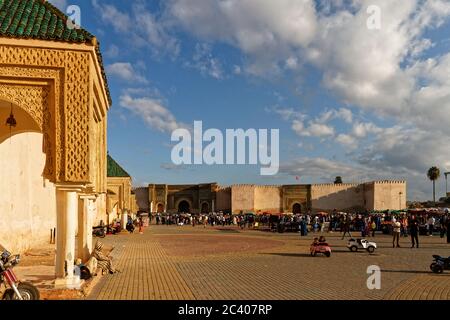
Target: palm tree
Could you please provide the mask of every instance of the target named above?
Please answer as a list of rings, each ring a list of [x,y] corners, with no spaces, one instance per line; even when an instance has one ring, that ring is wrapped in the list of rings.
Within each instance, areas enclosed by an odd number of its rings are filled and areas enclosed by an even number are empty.
[[[335,180],[334,184],[343,184],[342,177],[341,176],[337,176]]]
[[[433,200],[434,204],[436,204],[435,195],[435,184],[436,180],[440,177],[440,169],[437,167],[432,167],[428,170],[427,174],[428,178],[433,182]]]

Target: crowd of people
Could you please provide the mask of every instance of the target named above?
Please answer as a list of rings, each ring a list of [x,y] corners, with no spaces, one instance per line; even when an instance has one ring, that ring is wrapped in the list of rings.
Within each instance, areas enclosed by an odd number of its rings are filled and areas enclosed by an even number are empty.
[[[185,213],[165,214],[158,213],[150,215],[150,223],[153,223],[157,225],[176,225],[180,226],[187,225],[191,225],[194,227],[200,225],[205,227],[210,226],[239,226],[242,228],[252,228],[256,221],[255,216],[251,215],[243,215],[245,214],[237,215],[225,214],[222,212],[214,213],[194,215]]]
[[[195,215],[181,213],[177,214],[156,214],[150,215],[150,222],[159,225],[171,225],[214,226],[238,226],[242,228],[266,227],[272,230],[290,230],[298,232],[303,236],[307,236],[311,232],[341,232],[343,240],[346,236],[353,237],[352,233],[356,233],[362,237],[375,237],[377,232],[393,235],[393,247],[400,246],[400,237],[410,237],[413,247],[419,247],[419,235],[427,235],[432,236],[438,233],[443,239],[447,234],[447,240],[450,244],[450,229],[449,225],[450,221],[448,209],[440,213],[433,212],[417,214],[413,212],[394,212],[388,211],[380,213],[371,213],[367,212],[357,213],[345,213],[334,210],[330,213],[313,214],[309,212],[302,214],[273,215],[267,214],[258,215],[250,214],[225,214],[221,212]]]

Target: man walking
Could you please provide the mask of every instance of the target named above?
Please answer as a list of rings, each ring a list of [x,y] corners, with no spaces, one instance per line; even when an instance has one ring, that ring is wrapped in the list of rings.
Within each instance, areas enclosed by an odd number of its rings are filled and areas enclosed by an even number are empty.
[[[418,247],[419,249],[419,236],[418,238],[419,230],[419,224],[415,216],[413,215],[410,222],[409,221],[411,239],[412,243],[412,247],[410,248],[414,248],[415,245],[417,249]]]
[[[433,236],[434,226],[435,222],[435,218],[433,216],[429,216],[431,217],[429,218],[427,223],[428,223],[429,236]]]
[[[348,218],[343,222],[343,229],[342,227],[343,233],[342,240],[344,240],[346,233],[348,233],[351,239],[352,236],[350,232],[350,222]]]
[[[445,223],[446,227],[447,239],[447,243],[450,244],[450,218],[447,213],[446,217],[446,221]]]
[[[401,230],[401,223],[397,220],[393,220],[392,224],[393,230],[393,248],[398,247],[396,248],[400,248],[399,242]]]

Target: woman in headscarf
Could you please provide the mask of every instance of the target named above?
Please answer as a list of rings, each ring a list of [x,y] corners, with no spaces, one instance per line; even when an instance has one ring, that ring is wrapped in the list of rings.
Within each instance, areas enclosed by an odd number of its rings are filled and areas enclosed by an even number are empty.
[[[112,261],[112,258],[105,255],[102,251],[103,247],[103,243],[102,243],[98,241],[95,246],[94,252],[93,253],[93,257],[97,258],[98,263],[98,267],[102,269],[102,271],[108,272],[111,274],[113,274],[120,271],[114,268]]]

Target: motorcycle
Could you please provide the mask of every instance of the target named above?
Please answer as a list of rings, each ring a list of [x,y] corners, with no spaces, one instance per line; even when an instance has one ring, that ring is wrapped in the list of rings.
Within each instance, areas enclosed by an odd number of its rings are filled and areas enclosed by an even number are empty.
[[[132,233],[130,234],[134,233],[135,227],[133,223],[131,222],[132,223],[128,223],[126,226],[126,230],[130,233]]]
[[[12,269],[20,263],[20,255],[13,256],[6,250],[2,252],[0,259],[0,287],[4,285],[7,289],[3,295],[2,300],[40,300],[40,295],[39,290],[33,285],[29,283],[20,281],[15,274]]]
[[[93,236],[96,237],[101,238],[105,238],[106,236],[106,232],[105,227],[100,226],[98,227],[94,227],[93,230]]]
[[[432,264],[431,263],[430,268],[433,273],[439,273],[437,274],[443,273],[444,270],[450,270],[450,257],[448,258],[444,258],[438,255],[433,255],[434,260]]]

